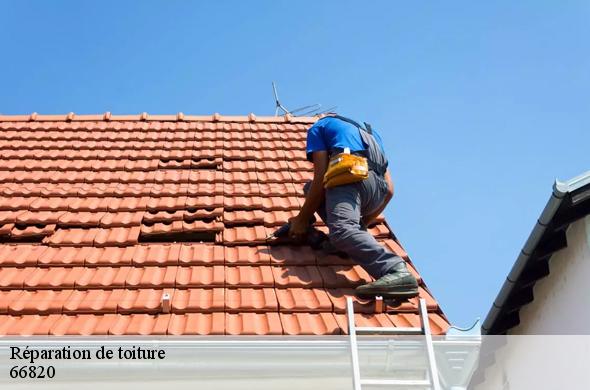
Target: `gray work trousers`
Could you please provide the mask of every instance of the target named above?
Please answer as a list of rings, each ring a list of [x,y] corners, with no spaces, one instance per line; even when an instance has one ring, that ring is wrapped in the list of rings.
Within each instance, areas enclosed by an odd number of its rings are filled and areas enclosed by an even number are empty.
[[[370,171],[369,177],[363,181],[334,187],[325,190],[325,200],[318,209],[318,214],[329,228],[329,239],[333,246],[349,255],[351,259],[360,265],[372,276],[376,279],[390,272],[394,266],[403,261],[402,258],[386,250],[366,229],[362,224],[361,217],[370,214],[378,209],[384,203],[387,192],[387,184],[384,178]],[[304,187],[304,192],[307,193],[311,182],[307,182]]]

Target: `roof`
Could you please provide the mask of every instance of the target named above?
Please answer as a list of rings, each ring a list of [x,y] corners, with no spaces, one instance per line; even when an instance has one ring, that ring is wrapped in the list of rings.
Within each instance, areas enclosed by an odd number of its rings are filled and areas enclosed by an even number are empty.
[[[520,323],[519,312],[521,308],[534,300],[533,288],[538,280],[550,274],[549,261],[553,253],[567,246],[566,231],[570,224],[590,213],[590,171],[565,182],[556,181],[553,187],[553,191],[543,211],[506,279],[482,326],[483,334],[504,334]]]
[[[306,129],[317,117],[196,116],[184,115],[69,115],[0,116],[0,335],[264,335],[341,334],[346,332],[345,300],[357,285],[370,281],[372,277],[348,259],[325,255],[305,246],[270,246],[265,237],[295,213],[303,201],[301,185],[312,177],[311,165],[305,160]],[[416,298],[399,306],[377,311],[373,302],[356,301],[357,323],[373,326],[420,326]],[[420,295],[427,300],[433,333],[444,333],[449,323],[422,280]],[[369,231],[384,245],[407,259],[407,255],[383,219]]]

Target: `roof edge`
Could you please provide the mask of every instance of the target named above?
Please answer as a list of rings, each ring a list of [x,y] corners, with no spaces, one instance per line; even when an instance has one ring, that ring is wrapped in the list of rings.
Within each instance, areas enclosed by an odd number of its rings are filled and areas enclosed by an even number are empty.
[[[145,112],[137,115],[112,115],[109,111],[102,114],[79,115],[72,112],[67,114],[49,115],[41,115],[34,112],[28,115],[0,115],[0,122],[44,122],[65,121],[69,122],[86,121],[144,121],[189,122],[243,122],[266,123],[313,123],[318,120],[321,116],[294,116],[289,114],[281,116],[257,116],[253,113],[243,116],[222,115],[218,113],[210,115],[190,115],[180,112],[170,115],[153,115]]]
[[[528,262],[532,253],[534,252],[547,228],[547,225],[551,222],[562,203],[563,199],[569,194],[585,186],[590,185],[590,170],[584,173],[564,182],[562,182],[556,179],[553,185],[553,190],[550,197],[514,264],[491,307],[482,325],[482,334],[488,334],[493,329],[494,325],[502,313],[502,309],[505,305],[515,285]]]

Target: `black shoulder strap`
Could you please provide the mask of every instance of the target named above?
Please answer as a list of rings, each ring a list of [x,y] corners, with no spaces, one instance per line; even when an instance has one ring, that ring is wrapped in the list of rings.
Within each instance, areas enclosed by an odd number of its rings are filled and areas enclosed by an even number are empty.
[[[338,115],[330,115],[330,116],[341,120],[349,123],[366,132],[370,134],[372,134],[372,130],[370,125],[366,123],[364,123],[366,127],[366,128],[362,126],[357,122],[349,118]]]

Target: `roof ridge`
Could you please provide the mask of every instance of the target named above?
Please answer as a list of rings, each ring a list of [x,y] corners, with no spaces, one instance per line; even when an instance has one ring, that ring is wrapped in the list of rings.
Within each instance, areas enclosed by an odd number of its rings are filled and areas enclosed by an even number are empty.
[[[216,113],[209,115],[187,115],[181,112],[170,115],[151,115],[146,112],[135,115],[113,115],[109,112],[101,114],[78,115],[72,112],[60,115],[42,115],[34,112],[29,115],[0,115],[0,122],[31,122],[54,121],[140,121],[183,122],[247,122],[270,123],[312,123],[322,116],[293,116],[288,114],[281,116],[257,116],[251,113],[246,116],[241,116],[223,115]]]

